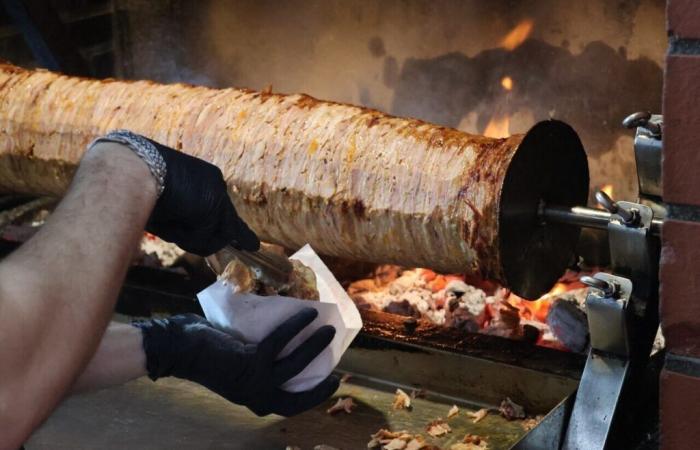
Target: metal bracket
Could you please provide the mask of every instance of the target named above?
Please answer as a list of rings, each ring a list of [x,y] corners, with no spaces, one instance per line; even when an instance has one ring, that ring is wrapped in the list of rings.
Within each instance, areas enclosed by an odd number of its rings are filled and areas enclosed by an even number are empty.
[[[568,409],[558,408],[542,424],[546,429],[524,437],[514,448],[519,449],[574,449],[599,450],[615,447],[618,443],[621,418],[616,413],[621,403],[627,403],[639,388],[636,378],[645,368],[658,324],[658,272],[659,242],[654,233],[655,219],[650,206],[622,201],[616,202],[600,192],[596,197],[609,213],[607,225],[613,275],[600,273],[592,277],[583,277],[582,281],[591,287],[586,300],[591,346],[585,367],[569,416]],[[550,431],[561,437],[556,444],[543,438]]]
[[[627,325],[628,319],[628,307],[632,293],[632,283],[628,279],[604,273],[598,273],[592,279],[601,281],[607,285],[608,289],[603,290],[596,288],[590,289],[586,300],[588,322],[591,336],[591,347],[593,351],[614,355],[621,358],[628,358],[630,354],[630,337]]]
[[[563,449],[603,449],[607,444],[613,422],[630,366],[630,339],[628,326],[629,310],[628,306],[632,292],[632,283],[628,279],[598,272],[594,277],[584,281],[593,286],[590,290],[586,300],[591,342],[591,348],[577,393],[563,445]]]
[[[638,218],[636,224],[631,224],[625,221],[625,216],[616,213],[612,215],[608,227],[609,240],[611,259],[611,266],[614,273],[631,279],[634,286],[634,297],[645,300],[657,295],[656,280],[658,276],[656,267],[658,263],[657,253],[658,241],[652,240],[651,229],[653,223],[654,213],[650,207],[642,204],[621,201],[617,203],[619,210],[632,211]],[[634,302],[638,305],[645,302]]]
[[[653,208],[657,216],[662,217],[666,215],[665,207],[661,203],[663,193],[661,179],[661,170],[662,152],[663,116],[644,112],[637,112],[627,117],[622,123],[626,128],[635,129],[634,148],[639,186],[639,195],[644,202]]]
[[[597,199],[612,213],[608,225],[612,269],[618,276],[600,273],[582,280],[591,286],[586,302],[590,333],[591,347],[581,380],[563,444],[563,449],[604,449],[609,446],[617,410],[621,402],[625,401],[623,390],[627,390],[630,373],[642,370],[648,358],[652,339],[658,325],[658,318],[656,313],[658,242],[653,240],[650,232],[655,214],[649,206],[628,202],[615,202],[607,196],[601,195]]]
[[[646,128],[638,127],[636,133],[634,142],[635,156],[638,170],[639,186],[640,194],[662,198],[661,169],[662,143],[661,135],[655,135]],[[652,116],[652,120],[656,119],[660,122],[662,116]]]

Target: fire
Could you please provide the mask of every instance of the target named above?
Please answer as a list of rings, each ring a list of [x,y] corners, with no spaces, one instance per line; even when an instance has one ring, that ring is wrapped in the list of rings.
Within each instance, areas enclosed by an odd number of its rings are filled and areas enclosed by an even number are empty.
[[[534,23],[531,19],[526,19],[522,21],[505,36],[499,46],[507,50],[511,51],[520,46],[528,37],[533,29]]]
[[[570,289],[568,285],[562,282],[559,282],[555,284],[555,285],[550,291],[547,295],[549,298],[549,296],[553,296],[564,293]]]
[[[507,91],[508,91],[512,90],[513,86],[513,81],[511,77],[507,76],[506,76],[502,78],[501,82],[501,86]]]
[[[521,303],[522,307],[520,313],[523,318],[532,320],[536,320],[540,322],[546,322],[548,312],[550,308],[551,302],[547,299],[538,299],[540,300],[531,301],[527,303]]]
[[[458,274],[441,274],[425,268],[403,268],[399,266],[384,265],[376,267],[369,278],[358,280],[349,284],[347,291],[360,309],[381,311],[392,314],[420,319],[428,323],[461,330],[472,333],[479,333],[515,339],[526,339],[538,345],[565,350],[582,351],[574,337],[579,337],[581,333],[568,335],[562,332],[559,324],[569,325],[568,319],[581,321],[579,316],[570,309],[579,307],[587,287],[579,280],[582,273],[568,271],[550,291],[535,301],[524,300],[495,282]],[[558,340],[563,336],[567,342]],[[554,325],[550,325],[550,319],[554,320]],[[562,307],[559,302],[567,302]]]
[[[600,189],[602,191],[606,194],[612,198],[613,198],[613,195],[614,189],[612,184],[605,184],[607,185],[603,185]]]
[[[510,117],[506,115],[502,117],[495,116],[491,118],[485,129],[483,133],[485,137],[500,138],[505,138],[510,136],[509,128],[510,124]]]
[[[521,317],[528,320],[536,320],[541,322],[545,322],[553,299],[567,291],[578,288],[579,284],[572,283],[568,284],[559,281],[549,292],[538,299],[533,301],[525,300],[513,294],[509,296],[508,301],[511,305],[517,307],[520,311]]]

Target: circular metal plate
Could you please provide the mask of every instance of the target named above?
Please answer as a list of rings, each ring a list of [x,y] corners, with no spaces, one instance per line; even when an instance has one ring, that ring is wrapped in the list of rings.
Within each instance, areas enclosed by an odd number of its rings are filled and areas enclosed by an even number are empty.
[[[502,191],[499,219],[500,256],[504,272],[506,285],[517,295],[527,299],[536,299],[549,291],[573,260],[580,232],[580,228],[558,224],[546,224],[538,218],[538,208],[541,203],[566,206],[585,205],[588,197],[589,177],[586,155],[578,135],[569,125],[554,119],[537,124],[527,133],[514,156],[506,174]]]

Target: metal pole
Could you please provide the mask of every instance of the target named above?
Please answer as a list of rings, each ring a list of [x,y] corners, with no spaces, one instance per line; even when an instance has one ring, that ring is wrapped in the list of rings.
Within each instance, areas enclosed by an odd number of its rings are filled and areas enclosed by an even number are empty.
[[[576,206],[572,207],[552,206],[545,206],[539,210],[539,215],[545,222],[559,223],[589,228],[606,229],[611,217],[611,213],[605,210]],[[660,236],[663,224],[663,221],[659,219],[653,219],[650,229],[652,235]]]

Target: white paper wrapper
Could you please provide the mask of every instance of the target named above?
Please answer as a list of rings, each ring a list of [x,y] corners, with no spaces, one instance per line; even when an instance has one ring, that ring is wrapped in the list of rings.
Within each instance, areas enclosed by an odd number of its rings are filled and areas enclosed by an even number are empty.
[[[197,296],[207,319],[216,327],[233,335],[249,343],[258,343],[285,320],[304,307],[313,307],[319,312],[318,317],[287,345],[280,356],[285,356],[304,341],[316,330],[324,325],[333,325],[337,331],[331,344],[300,373],[283,385],[284,389],[291,392],[299,392],[313,388],[330,374],[362,326],[362,320],[354,303],[329,270],[310,246],[306,245],[289,258],[299,260],[313,270],[316,275],[320,301],[312,301],[280,296],[260,296],[249,294],[233,294],[230,286],[218,281],[201,292]]]

